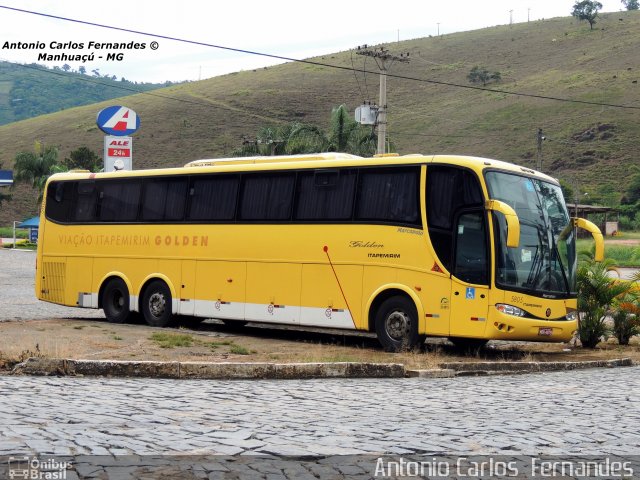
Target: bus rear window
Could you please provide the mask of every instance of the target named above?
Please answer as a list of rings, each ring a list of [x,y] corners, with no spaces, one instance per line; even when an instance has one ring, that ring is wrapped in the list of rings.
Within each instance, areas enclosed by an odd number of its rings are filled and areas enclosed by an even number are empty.
[[[45,211],[46,217],[55,222],[67,222],[68,220],[70,208],[73,203],[73,191],[77,182],[51,182],[48,186],[46,198],[46,209]]]

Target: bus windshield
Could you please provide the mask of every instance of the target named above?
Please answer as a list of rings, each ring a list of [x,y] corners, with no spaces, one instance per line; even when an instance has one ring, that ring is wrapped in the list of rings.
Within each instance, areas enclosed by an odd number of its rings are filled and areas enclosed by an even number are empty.
[[[571,221],[565,205],[561,189],[558,185],[532,178],[504,172],[492,171],[486,173],[486,180],[491,198],[500,200],[511,206],[517,213],[521,227],[520,244],[513,249],[506,246],[507,225],[504,216],[495,212],[496,266],[496,285],[506,289],[523,291],[530,294],[550,298],[567,297],[574,296],[576,291],[576,277],[575,232],[569,226]]]

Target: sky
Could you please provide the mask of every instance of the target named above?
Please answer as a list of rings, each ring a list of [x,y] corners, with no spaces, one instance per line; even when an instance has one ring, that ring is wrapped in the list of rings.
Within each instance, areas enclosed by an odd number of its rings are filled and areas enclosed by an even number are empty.
[[[88,73],[114,76],[137,82],[154,82],[195,80],[282,63],[275,59],[161,38],[168,37],[297,59],[348,50],[363,44],[372,45],[501,25],[569,15],[576,0],[461,0],[453,1],[409,0],[356,2],[347,0],[325,0],[321,2],[305,2],[298,0],[224,0],[220,1],[186,0],[163,2],[156,0],[112,0],[108,2],[80,0],[0,0],[0,60],[22,63],[38,63],[52,67],[67,64],[75,71],[83,65]],[[2,7],[8,7],[151,34],[159,37],[131,33],[10,10]],[[605,13],[624,9],[620,0],[600,0]],[[96,48],[96,44],[144,44],[144,48]],[[46,55],[66,55],[76,61],[45,61]],[[27,48],[11,48],[18,43],[27,44]],[[117,57],[106,60],[110,53]]]

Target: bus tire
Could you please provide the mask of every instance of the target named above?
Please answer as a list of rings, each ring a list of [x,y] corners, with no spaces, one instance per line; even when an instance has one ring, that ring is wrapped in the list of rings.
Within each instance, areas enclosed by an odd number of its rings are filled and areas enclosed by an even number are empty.
[[[172,322],[172,298],[170,289],[164,281],[158,280],[154,280],[145,288],[141,306],[141,310],[145,320],[150,326],[159,327],[166,327]]]
[[[129,308],[130,300],[130,295],[126,283],[120,278],[112,278],[107,283],[102,292],[101,304],[107,321],[111,323],[126,323],[132,315]]]
[[[387,299],[381,304],[376,313],[375,320],[375,327],[378,340],[386,351],[393,352],[397,352],[405,350],[411,350],[424,342],[425,337],[418,334],[418,318],[416,306],[408,297],[402,296],[394,296]]]

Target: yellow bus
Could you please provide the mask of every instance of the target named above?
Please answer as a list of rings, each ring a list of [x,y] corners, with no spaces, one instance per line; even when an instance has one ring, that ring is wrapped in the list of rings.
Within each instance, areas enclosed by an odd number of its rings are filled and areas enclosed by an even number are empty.
[[[456,344],[481,345],[490,340],[569,341],[577,327],[575,228],[584,227],[594,235],[597,258],[603,254],[603,236],[593,223],[569,216],[558,181],[539,172],[500,161],[473,157],[408,155],[365,158],[336,153],[310,155],[201,160],[176,168],[106,173],[72,172],[53,175],[48,181],[41,215],[35,288],[38,299],[64,305],[103,309],[108,322],[126,322],[133,312],[140,312],[150,326],[167,326],[178,316],[221,319],[226,322],[266,322],[375,332],[382,346],[389,351],[415,347],[429,336],[449,337]]]

